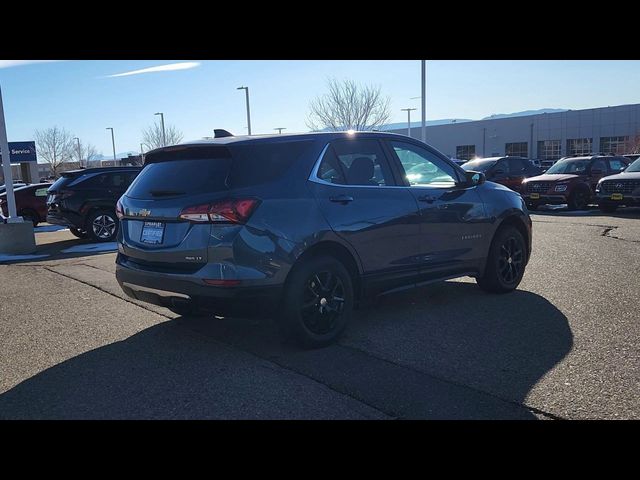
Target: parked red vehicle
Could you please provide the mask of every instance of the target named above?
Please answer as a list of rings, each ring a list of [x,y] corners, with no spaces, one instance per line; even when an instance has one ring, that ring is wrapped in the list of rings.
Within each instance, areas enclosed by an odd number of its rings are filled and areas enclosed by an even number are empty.
[[[604,155],[591,155],[562,158],[542,175],[526,179],[522,185],[522,194],[530,210],[535,210],[542,204],[567,204],[570,210],[582,210],[595,200],[595,188],[601,178],[622,172],[630,163],[629,159],[622,156]]]
[[[539,175],[542,171],[540,167],[536,166],[527,158],[515,156],[506,156],[502,157],[491,157],[471,160],[462,165],[462,168],[467,171],[478,171],[484,173],[487,180],[504,185],[513,190],[520,193],[522,182],[527,178]]]
[[[35,228],[38,223],[46,220],[47,210],[46,200],[47,196],[47,191],[51,184],[47,183],[38,183],[16,188],[14,194],[16,201],[16,205],[17,215],[32,221]],[[3,215],[8,216],[8,208],[6,193],[0,194],[0,207]]]

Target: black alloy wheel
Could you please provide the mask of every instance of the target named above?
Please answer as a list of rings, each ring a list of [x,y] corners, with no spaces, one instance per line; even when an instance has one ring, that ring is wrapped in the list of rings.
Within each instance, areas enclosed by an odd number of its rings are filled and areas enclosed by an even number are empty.
[[[324,335],[330,332],[335,328],[336,322],[342,313],[345,299],[345,292],[343,283],[339,277],[330,271],[314,273],[306,282],[306,287],[303,293],[303,301],[300,310],[300,314],[305,327],[315,334]]]
[[[519,240],[519,239],[514,236],[510,236],[503,243],[500,248],[500,254],[498,262],[498,270],[505,284],[512,284],[519,278],[524,266],[524,247]]]

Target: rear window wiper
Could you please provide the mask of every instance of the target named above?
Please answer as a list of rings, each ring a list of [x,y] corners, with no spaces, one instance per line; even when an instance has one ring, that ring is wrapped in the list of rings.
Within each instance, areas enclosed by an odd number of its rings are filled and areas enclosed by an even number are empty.
[[[157,197],[164,196],[174,196],[183,195],[187,193],[182,191],[166,190],[152,190],[148,192],[153,196]]]

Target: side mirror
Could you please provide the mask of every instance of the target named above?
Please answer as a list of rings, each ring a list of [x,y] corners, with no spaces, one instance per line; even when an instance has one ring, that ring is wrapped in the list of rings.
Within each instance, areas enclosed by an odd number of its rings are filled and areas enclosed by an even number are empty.
[[[486,179],[484,173],[475,171],[465,171],[465,185],[470,187],[473,186],[477,186],[485,183]]]

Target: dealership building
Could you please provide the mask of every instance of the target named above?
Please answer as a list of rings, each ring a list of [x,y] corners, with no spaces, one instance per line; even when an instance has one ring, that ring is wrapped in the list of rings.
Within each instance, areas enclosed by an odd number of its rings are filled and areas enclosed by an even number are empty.
[[[501,118],[491,118],[475,121],[460,121],[426,127],[426,141],[445,154],[453,158],[468,160],[475,157],[485,157],[509,155],[517,155],[539,160],[556,160],[564,156],[587,154],[594,152],[620,154],[631,153],[640,146],[640,104],[627,105],[568,111]],[[421,139],[421,127],[412,122],[411,137]],[[390,130],[395,133],[408,134],[408,128]]]

